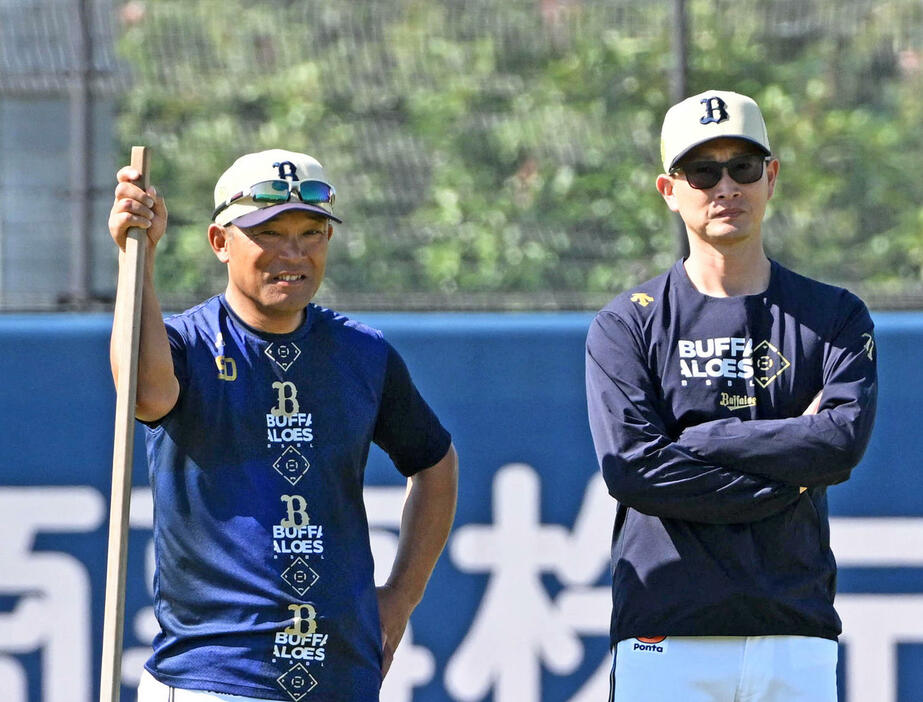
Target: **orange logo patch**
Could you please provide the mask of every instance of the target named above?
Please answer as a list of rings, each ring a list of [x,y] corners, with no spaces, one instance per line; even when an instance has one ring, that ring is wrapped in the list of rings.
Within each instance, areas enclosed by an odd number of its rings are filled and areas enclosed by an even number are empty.
[[[653,637],[636,637],[639,642],[650,644],[655,644],[659,643],[663,641],[668,637],[664,636],[655,636]]]

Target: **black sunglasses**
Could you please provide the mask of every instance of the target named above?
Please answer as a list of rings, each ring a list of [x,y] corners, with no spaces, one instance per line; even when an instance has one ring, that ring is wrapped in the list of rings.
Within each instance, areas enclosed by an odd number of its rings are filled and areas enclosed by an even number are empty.
[[[764,164],[770,161],[772,157],[755,154],[745,154],[723,162],[708,160],[692,161],[684,165],[677,166],[670,171],[671,175],[679,172],[683,173],[690,186],[697,189],[708,189],[714,187],[721,179],[725,167],[730,177],[739,184],[748,184],[756,182],[762,177],[764,170]]]

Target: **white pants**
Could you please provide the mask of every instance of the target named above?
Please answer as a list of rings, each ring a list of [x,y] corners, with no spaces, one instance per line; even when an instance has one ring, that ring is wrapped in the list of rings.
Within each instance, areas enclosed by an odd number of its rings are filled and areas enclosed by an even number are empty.
[[[658,637],[622,640],[615,651],[610,689],[610,702],[676,702],[680,699],[684,702],[837,702],[836,677],[838,646],[835,641],[819,638],[791,636],[759,637]]]
[[[240,696],[221,693],[173,688],[158,681],[145,669],[142,674],[138,688],[137,702],[273,702],[262,698],[257,698],[246,696]]]

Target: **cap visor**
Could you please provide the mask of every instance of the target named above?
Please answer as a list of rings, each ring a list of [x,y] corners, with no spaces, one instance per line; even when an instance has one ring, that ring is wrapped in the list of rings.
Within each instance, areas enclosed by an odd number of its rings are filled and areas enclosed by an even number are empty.
[[[712,136],[697,142],[689,146],[683,151],[675,157],[667,170],[668,172],[677,166],[678,162],[686,156],[694,149],[704,144],[717,139],[739,139],[750,143],[757,147],[768,157],[771,153],[765,146],[749,136],[738,134],[722,135]]]
[[[300,211],[322,216],[342,224],[342,220],[321,207],[299,202],[288,202],[277,205],[262,208],[240,216],[230,222],[239,228],[250,228],[264,223],[285,212],[294,211]]]

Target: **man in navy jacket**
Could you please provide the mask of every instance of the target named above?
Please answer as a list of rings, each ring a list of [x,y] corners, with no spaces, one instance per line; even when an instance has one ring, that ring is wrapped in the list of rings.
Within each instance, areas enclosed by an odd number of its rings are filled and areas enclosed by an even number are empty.
[[[618,502],[613,539],[613,605],[610,640],[614,651],[612,697],[616,700],[836,702],[835,672],[840,621],[833,606],[837,568],[830,548],[826,486],[845,481],[865,450],[873,426],[877,386],[873,323],[863,302],[850,292],[798,275],[766,257],[760,227],[779,172],[759,106],[745,95],[713,90],[688,98],[668,110],[662,129],[663,171],[656,184],[668,207],[682,216],[689,241],[690,255],[661,275],[619,295],[596,316],[587,338],[586,376],[589,418],[599,461],[610,493]]]

